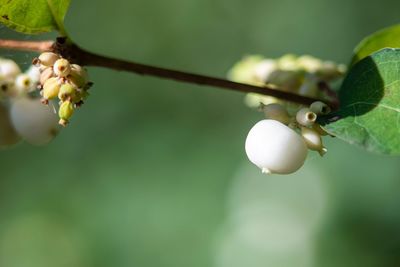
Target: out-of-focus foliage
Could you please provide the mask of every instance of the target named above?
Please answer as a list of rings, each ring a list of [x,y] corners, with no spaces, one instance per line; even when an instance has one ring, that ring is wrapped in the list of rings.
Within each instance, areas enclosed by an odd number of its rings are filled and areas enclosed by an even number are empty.
[[[355,48],[354,52],[354,56],[351,64],[353,65],[359,61],[375,52],[384,48],[400,48],[400,25],[396,25],[394,26],[388,27],[382,30],[380,30],[368,36],[361,41],[359,45]]]
[[[33,1],[29,0],[0,0],[0,22],[17,31],[29,34],[34,34],[48,32],[55,30],[64,31],[63,21],[71,0],[37,0]]]
[[[294,175],[264,177],[247,161],[243,146],[248,129],[263,116],[243,105],[243,94],[99,69],[90,68],[91,79],[95,82],[90,98],[74,119],[74,123],[47,146],[38,149],[22,143],[13,149],[0,152],[0,265],[33,267],[62,266],[66,264],[89,267],[117,267],[140,266],[187,267],[224,266],[236,258],[250,267],[265,266],[272,261],[278,266],[293,266],[293,260],[300,266],[365,266],[372,267],[395,266],[398,262],[400,212],[399,159],[372,155],[334,139],[327,139],[328,155],[323,159],[311,154],[304,168]],[[355,45],[367,34],[398,22],[398,0],[364,1],[362,13],[357,1],[205,0],[168,1],[124,0],[73,1],[65,24],[75,41],[93,51],[127,59],[222,77],[237,59],[246,54],[260,54],[275,58],[287,53],[310,54],[337,62],[347,62]],[[1,57],[10,57],[27,66],[33,56],[1,50]],[[249,217],[242,217],[245,224],[231,222],[238,210],[248,212]],[[22,38],[2,27],[1,34],[3,38]],[[245,191],[246,184],[252,182],[257,191]],[[227,246],[246,246],[238,253]],[[260,213],[251,210],[259,200]],[[246,205],[252,193],[258,198]],[[53,256],[45,257],[42,251],[49,251]],[[284,234],[290,229],[290,239]]]

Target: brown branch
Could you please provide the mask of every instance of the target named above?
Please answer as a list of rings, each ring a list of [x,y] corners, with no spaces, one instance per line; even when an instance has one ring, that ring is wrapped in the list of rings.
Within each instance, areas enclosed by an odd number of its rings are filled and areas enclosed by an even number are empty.
[[[228,80],[201,75],[185,72],[163,68],[117,59],[107,57],[95,54],[91,52],[82,49],[74,44],[68,43],[65,38],[58,38],[57,42],[47,41],[30,41],[0,40],[0,48],[4,48],[22,50],[41,52],[48,51],[53,51],[59,53],[64,57],[70,59],[71,61],[82,65],[102,67],[123,71],[131,72],[142,75],[146,75],[195,84],[211,86],[221,88],[247,93],[256,93],[274,97],[292,102],[308,105],[318,100],[318,99],[307,97],[292,93],[283,91],[268,87],[262,87],[233,82]]]
[[[17,50],[34,52],[38,52],[51,51],[54,43],[53,41],[28,41],[12,40],[8,40],[0,39],[0,48],[3,48],[13,50]]]

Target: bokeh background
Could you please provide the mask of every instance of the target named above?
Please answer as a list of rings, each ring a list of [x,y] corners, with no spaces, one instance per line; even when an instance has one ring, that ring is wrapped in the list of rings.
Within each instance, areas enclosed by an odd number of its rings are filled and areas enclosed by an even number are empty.
[[[400,266],[400,159],[370,154],[334,139],[325,139],[329,152],[323,160],[313,152],[300,172],[286,176],[264,176],[246,160],[244,141],[249,128],[262,116],[243,105],[243,95],[239,93],[116,72],[104,69],[90,68],[90,75],[95,84],[90,98],[71,123],[52,143],[44,147],[35,147],[24,144],[0,152],[0,267],[126,267],[130,266],[197,267],[285,267],[356,266],[373,267]],[[244,55],[255,53],[277,58],[286,53],[309,54],[347,64],[355,46],[365,35],[400,21],[400,2],[396,0],[367,1],[345,0],[328,1],[314,0],[152,0],[98,0],[94,1],[73,1],[66,19],[67,28],[75,41],[90,50],[108,55],[166,67],[223,77],[231,66]],[[32,55],[1,50],[0,55],[10,57],[27,67]],[[54,38],[52,34],[33,37],[20,36],[1,26],[1,38],[41,39]]]

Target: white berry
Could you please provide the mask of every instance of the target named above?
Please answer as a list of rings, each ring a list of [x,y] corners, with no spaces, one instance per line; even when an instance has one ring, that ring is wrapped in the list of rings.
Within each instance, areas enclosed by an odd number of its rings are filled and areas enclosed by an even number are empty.
[[[9,146],[18,143],[21,138],[19,137],[10,121],[8,109],[1,103],[0,104],[0,148]]]
[[[273,120],[262,120],[252,127],[246,139],[245,148],[249,160],[261,169],[265,173],[288,174],[295,172],[303,165],[307,155],[307,148],[305,142],[296,132],[280,122]]]
[[[11,111],[11,120],[14,127],[20,136],[28,142],[34,145],[42,145],[48,143],[54,138],[58,131],[58,117],[49,106],[42,105],[39,99],[33,99],[24,97],[15,100],[12,104]]]
[[[1,59],[0,62],[0,76],[7,78],[15,78],[19,73],[20,75],[21,71],[19,67],[13,60],[7,59]]]

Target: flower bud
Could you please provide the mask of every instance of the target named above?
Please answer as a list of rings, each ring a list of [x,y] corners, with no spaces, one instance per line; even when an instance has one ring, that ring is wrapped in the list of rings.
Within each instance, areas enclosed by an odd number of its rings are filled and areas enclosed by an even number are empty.
[[[58,79],[59,78],[54,77],[49,79],[45,82],[45,83],[43,87],[42,95],[44,99],[44,100],[48,100],[56,98],[58,96],[61,85]]]
[[[280,104],[276,103],[272,103],[261,107],[267,119],[271,119],[276,120],[286,125],[290,123],[290,116],[286,108]]]
[[[56,76],[61,77],[65,77],[69,75],[71,71],[71,67],[69,61],[65,59],[61,58],[62,59],[58,59],[54,64],[53,68],[56,75]]]
[[[75,94],[76,90],[74,86],[70,84],[66,83],[61,86],[59,91],[58,98],[62,101],[64,101],[68,99],[69,98],[73,98]]]
[[[38,59],[39,59],[40,64],[45,65],[43,66],[49,67],[53,66],[58,59],[60,58],[57,54],[50,52],[45,52],[41,54]]]
[[[320,101],[316,101],[310,105],[310,110],[318,115],[325,115],[331,112],[331,111],[330,107],[326,104]]]
[[[73,84],[78,88],[83,88],[88,82],[88,75],[85,69],[82,67],[76,64],[71,64],[71,71],[69,75],[68,76],[69,81]]]
[[[301,129],[301,133],[304,140],[308,148],[311,150],[317,151],[322,157],[327,151],[327,149],[323,146],[321,136],[318,132],[312,129],[306,127],[302,127]]]
[[[312,112],[309,108],[303,108],[299,110],[296,115],[296,120],[299,124],[303,126],[310,127],[314,124],[317,118],[317,117],[316,113]]]
[[[68,100],[64,102],[63,102],[60,107],[59,110],[59,117],[60,119],[59,124],[65,127],[68,123],[74,112],[74,106],[72,102]]]
[[[54,76],[54,72],[52,67],[48,67],[46,68],[42,71],[40,75],[40,79],[39,81],[41,85],[44,85],[47,80]]]

